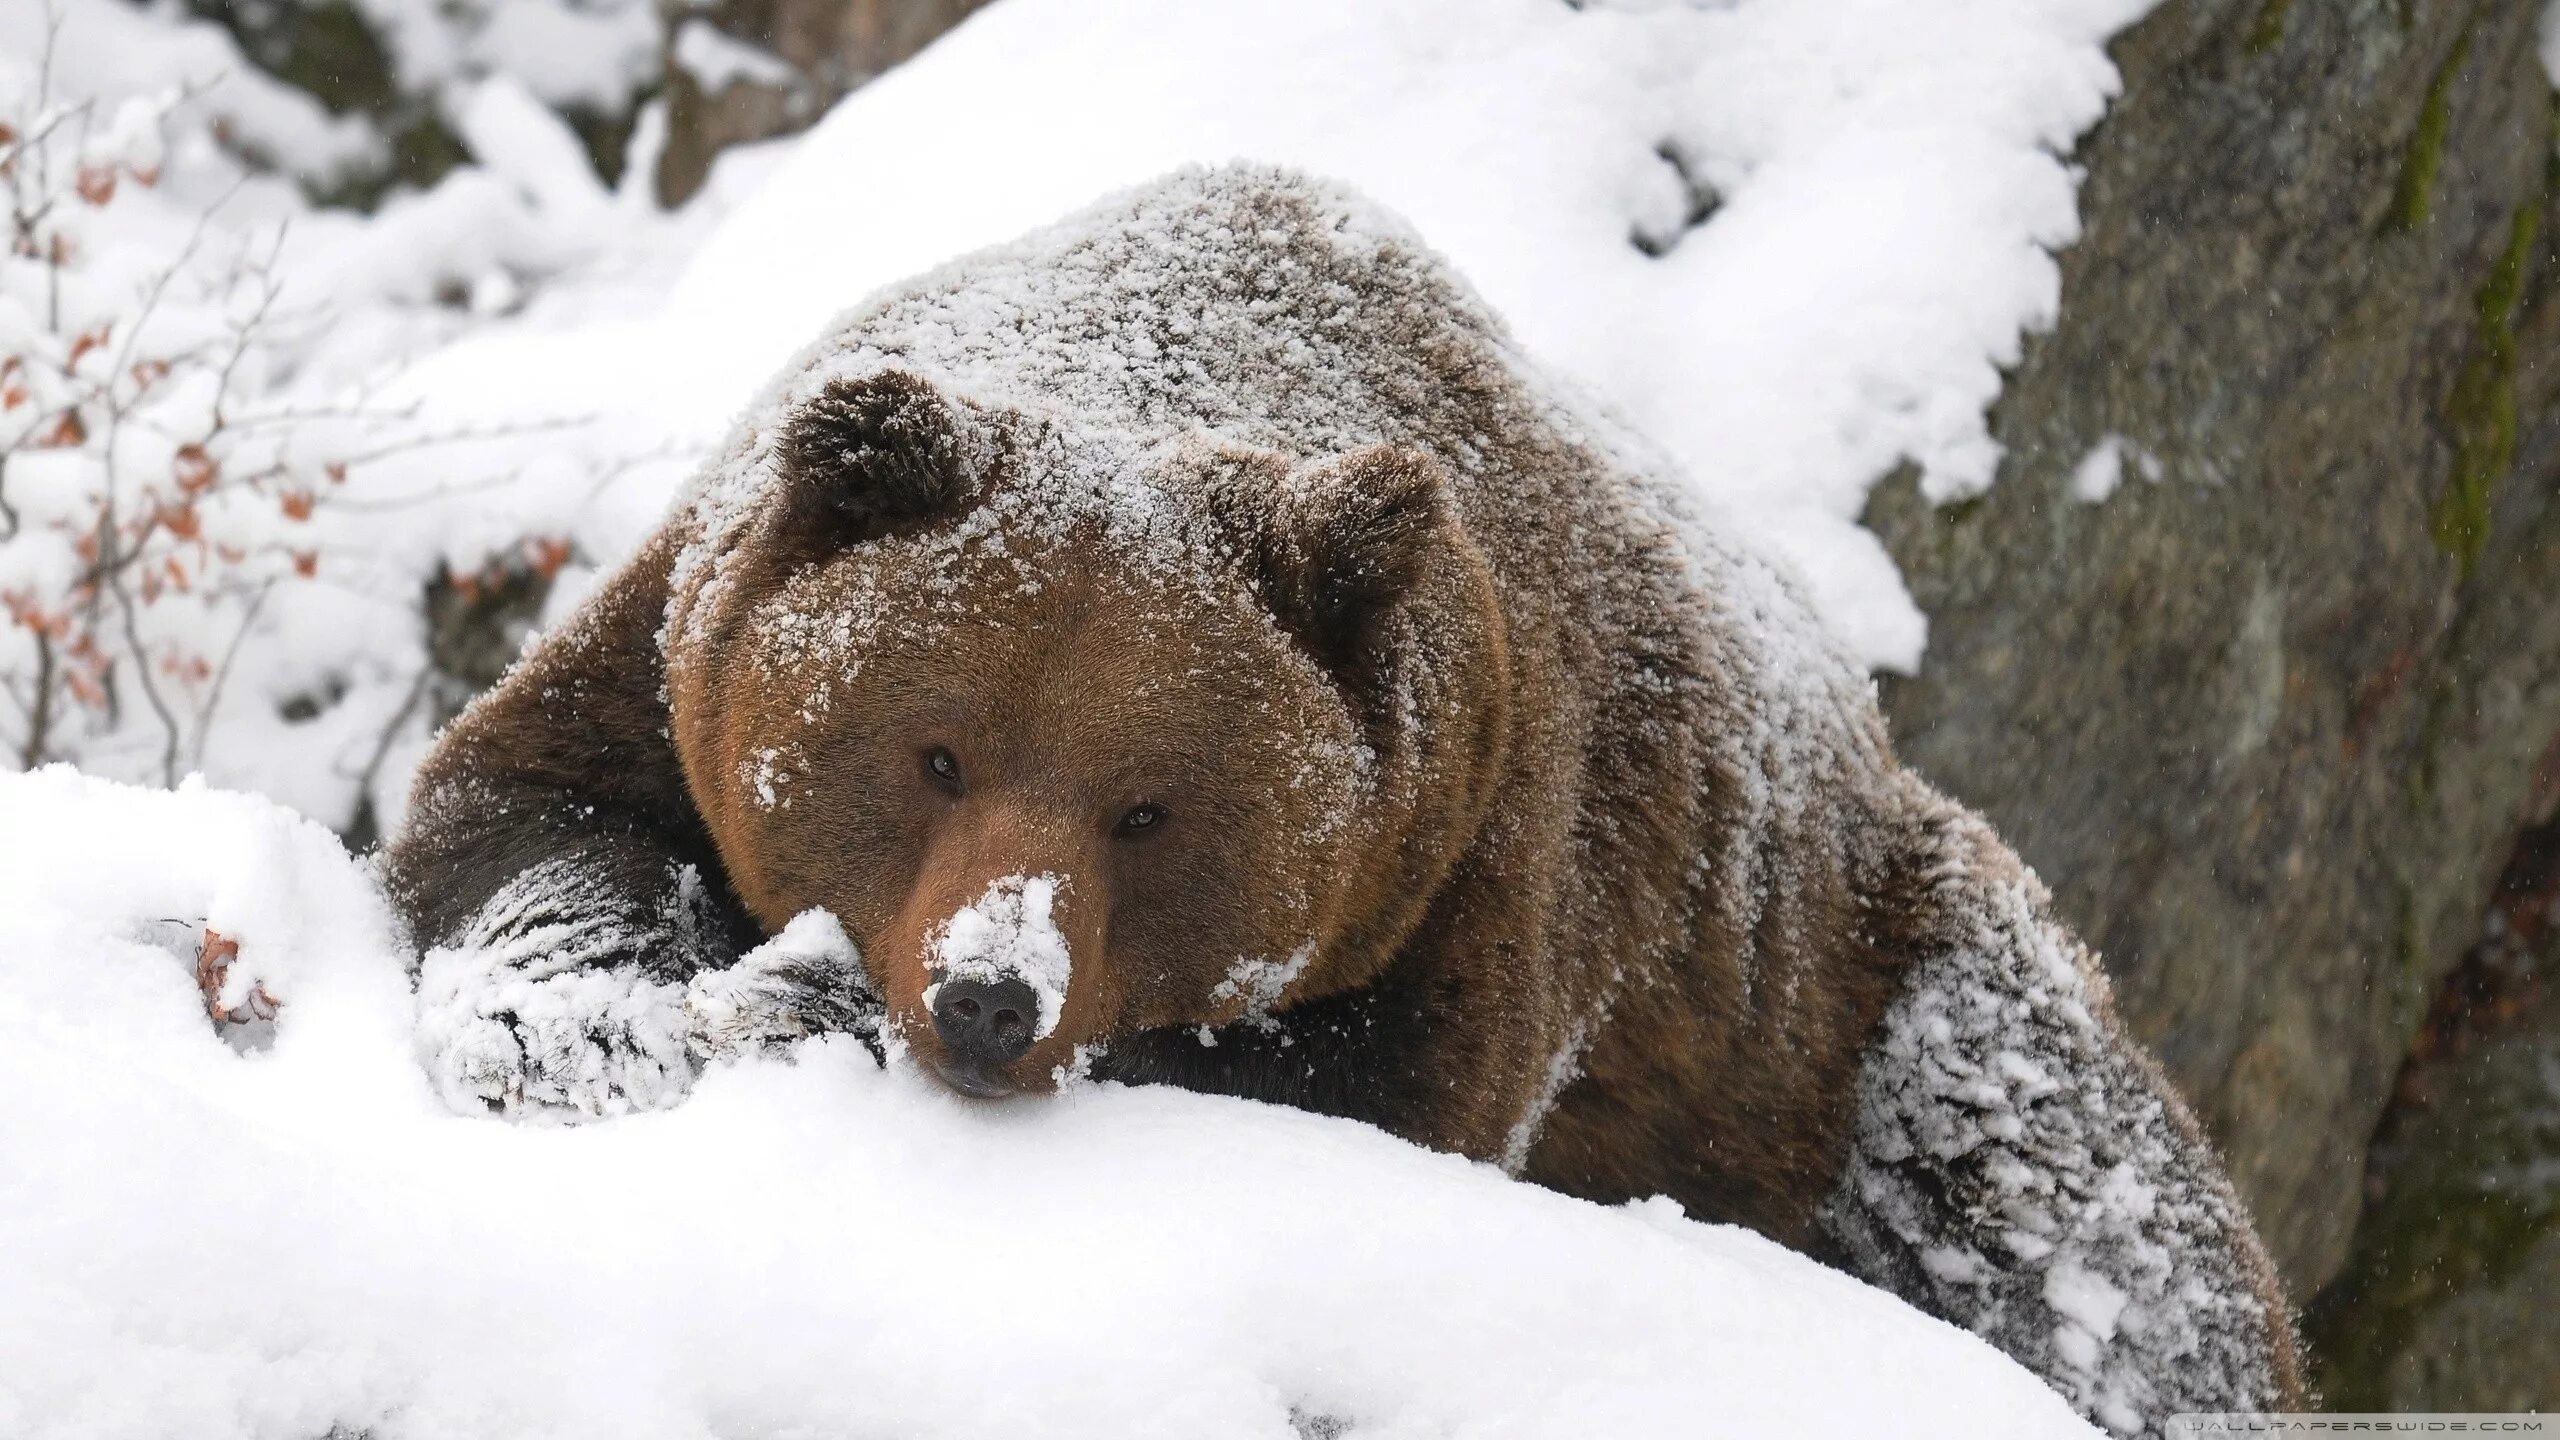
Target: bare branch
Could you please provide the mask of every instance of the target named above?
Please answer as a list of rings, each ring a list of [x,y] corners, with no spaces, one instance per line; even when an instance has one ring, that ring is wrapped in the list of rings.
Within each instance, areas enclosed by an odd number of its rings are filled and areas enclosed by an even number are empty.
[[[242,647],[272,591],[275,581],[270,579],[259,586],[250,600],[211,680],[199,711],[193,754],[193,764],[201,770],[214,715]]]

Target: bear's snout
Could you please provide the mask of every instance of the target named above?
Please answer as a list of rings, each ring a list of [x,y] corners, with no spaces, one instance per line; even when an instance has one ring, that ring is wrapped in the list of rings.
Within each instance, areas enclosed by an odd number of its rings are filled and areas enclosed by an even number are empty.
[[[1069,929],[1081,929],[1067,901],[1073,886],[1063,873],[1014,871],[959,891],[962,903],[946,899],[926,911],[944,910],[944,918],[926,926],[920,948],[920,984],[904,1022],[921,1066],[963,1095],[987,1099],[1051,1087],[1040,1082],[1069,1043],[1061,1025],[1074,987],[1072,956],[1079,943],[1088,955],[1101,936],[1082,933],[1071,943]],[[892,981],[892,1010],[902,1008]]]
[[[942,1055],[934,1067],[941,1078],[961,1093],[978,1098],[995,1098],[1011,1093],[1013,1088],[999,1073],[1030,1048],[1039,1011],[1037,995],[1028,984],[1017,978],[994,980],[950,980],[937,986],[931,1019],[942,1046]]]

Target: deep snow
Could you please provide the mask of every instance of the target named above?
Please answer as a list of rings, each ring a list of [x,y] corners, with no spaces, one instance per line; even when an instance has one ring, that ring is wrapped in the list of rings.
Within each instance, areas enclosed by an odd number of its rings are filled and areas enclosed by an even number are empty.
[[[840,1039],[715,1067],[683,1108],[579,1129],[504,1125],[445,1114],[411,1059],[411,1002],[385,914],[364,872],[319,828],[248,796],[125,789],[58,769],[0,781],[0,1094],[0,1433],[15,1437],[318,1437],[337,1425],[382,1439],[793,1435],[1290,1437],[1292,1414],[1350,1421],[1349,1436],[2061,1436],[2090,1433],[2035,1379],[1974,1339],[1743,1231],[1686,1222],[1665,1202],[1603,1210],[1347,1123],[1181,1092],[1086,1086],[1045,1102],[973,1105]],[[198,922],[238,939],[235,987],[261,982],[285,1001],[269,1050],[237,1054],[205,1020],[191,970]]]

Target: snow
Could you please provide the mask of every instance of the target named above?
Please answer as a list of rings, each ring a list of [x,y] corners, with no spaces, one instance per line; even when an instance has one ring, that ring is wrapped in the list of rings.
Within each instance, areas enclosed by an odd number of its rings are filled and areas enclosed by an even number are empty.
[[[1057,1026],[1072,977],[1072,958],[1068,944],[1053,917],[1057,895],[1068,886],[1063,878],[1046,874],[1038,876],[1011,875],[995,880],[979,899],[950,916],[930,944],[939,978],[923,992],[924,1007],[931,1012],[941,985],[954,979],[994,983],[1016,979],[1030,987],[1040,1010],[1032,1031],[1034,1040],[1048,1036]]]
[[[1241,1003],[1244,1019],[1268,1022],[1269,1013],[1284,999],[1288,990],[1304,973],[1314,959],[1314,945],[1310,942],[1299,947],[1285,960],[1249,955],[1239,957],[1220,984],[1211,991],[1212,1001]]]
[[[820,1033],[813,1022],[835,1010],[839,1023],[826,1027],[827,1033],[877,1033],[878,1001],[870,993],[858,952],[833,914],[812,909],[795,917],[778,933],[725,968],[702,970],[687,982],[687,1042],[697,1056],[729,1058],[769,1045]]]
[[[692,1076],[682,1042],[689,1029],[682,981],[611,965],[614,960],[651,955],[683,929],[683,897],[699,880],[679,872],[663,916],[605,915],[575,903],[585,878],[574,862],[563,860],[528,868],[505,886],[456,944],[428,949],[419,968],[416,1052],[454,1109],[469,1113],[485,1106],[553,1105],[596,1116],[656,1108],[682,1097]]]
[[[716,97],[741,81],[772,89],[797,90],[803,78],[786,62],[770,52],[726,34],[697,15],[679,23],[671,51],[676,64],[697,82],[704,94]]]
[[[1165,0],[1004,0],[835,108],[711,234],[653,314],[574,327],[531,327],[462,344],[413,374],[414,392],[461,414],[517,414],[525,399],[613,418],[597,432],[707,453],[727,419],[830,314],[874,289],[1182,164],[1251,157],[1342,179],[1408,219],[1508,318],[1529,349],[1595,389],[1683,462],[1701,494],[1805,572],[1823,611],[1869,664],[1908,670],[1920,663],[1926,626],[1878,541],[1856,523],[1870,485],[1907,458],[1937,499],[1979,491],[1998,459],[1983,416],[2024,329],[2050,323],[2059,292],[2052,250],[2075,237],[2074,176],[2062,157],[2114,92],[2103,39],[2146,8],[2140,0],[1857,0],[1567,7],[1548,0],[1315,0],[1288,6]],[[1703,227],[1670,230],[1703,186],[1718,200]]]
[[[1860,1079],[1860,1110],[1848,1167],[1828,1205],[1827,1224],[1853,1268],[1936,1312],[1967,1315],[1970,1328],[2045,1375],[2117,1435],[2138,1435],[2180,1411],[2275,1408],[2284,1401],[2271,1370],[2260,1287],[2273,1272],[2191,1118],[2173,1110],[2145,1056],[2117,1044],[2103,1015],[2111,1002],[2098,961],[2051,917],[2049,895],[1976,817],[1952,813],[1937,833],[1946,857],[1933,876],[1934,898],[1960,932],[1952,946],[1918,963],[1885,1017]]]
[[[2073,499],[2090,504],[2102,503],[2113,495],[2121,484],[2128,460],[2144,481],[2156,483],[2163,474],[2162,463],[2155,455],[2118,434],[2110,433],[2101,438],[2075,466],[2069,478],[2067,488]]]
[[[685,1107],[580,1129],[500,1125],[446,1115],[410,1058],[411,1004],[394,929],[364,870],[321,828],[258,799],[202,789],[144,792],[57,770],[0,778],[0,1094],[6,1282],[0,1282],[0,1432],[16,1437],[423,1437],[866,1433],[911,1436],[1673,1435],[1942,1436],[2089,1434],[2053,1393],[1978,1341],[1745,1232],[1690,1223],[1665,1202],[1596,1208],[1343,1122],[1188,1093],[1087,1085],[1040,1104],[972,1105],[838,1037],[714,1065]],[[238,939],[242,965],[284,1000],[270,1046],[244,1056],[212,1033],[190,975],[198,925]],[[776,938],[776,957],[841,958],[841,930],[811,915]]]

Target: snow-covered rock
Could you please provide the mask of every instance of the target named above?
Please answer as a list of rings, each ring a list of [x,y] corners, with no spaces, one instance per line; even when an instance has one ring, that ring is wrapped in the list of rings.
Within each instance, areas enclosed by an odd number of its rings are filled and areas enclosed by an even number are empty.
[[[412,999],[393,927],[366,874],[325,831],[250,796],[127,789],[57,769],[0,781],[0,1435],[54,1437],[450,1437],[795,1435],[1288,1436],[2063,1436],[2088,1433],[2052,1392],[1977,1340],[1745,1232],[1690,1223],[1664,1202],[1606,1210],[1342,1122],[1181,1092],[1087,1086],[1048,1102],[972,1105],[837,1038],[715,1066],[683,1108],[580,1128],[511,1125],[445,1114],[411,1056]],[[206,1021],[191,961],[200,925],[238,940],[232,988],[260,983],[284,1002],[269,1048],[242,1054]]]

